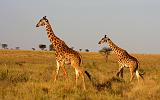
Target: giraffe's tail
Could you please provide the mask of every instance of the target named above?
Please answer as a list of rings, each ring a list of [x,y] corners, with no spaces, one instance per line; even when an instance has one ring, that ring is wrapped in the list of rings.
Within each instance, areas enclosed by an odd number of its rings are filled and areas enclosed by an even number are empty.
[[[98,90],[100,91],[101,90],[108,89],[112,89],[112,83],[115,82],[124,82],[122,80],[118,79],[115,77],[113,77],[107,80],[102,83],[101,83],[98,81],[93,77],[86,71],[85,72],[85,73],[88,77],[90,81],[91,81],[93,86]]]
[[[135,73],[136,71],[136,75],[139,82],[140,77],[143,81],[144,79],[143,74],[144,76],[145,72],[141,73],[140,73],[138,69],[139,69],[140,63],[138,61],[137,67]]]
[[[91,82],[91,76],[86,70],[85,73],[88,77]]]
[[[98,82],[95,78],[93,78],[86,70],[85,73],[89,79],[92,83],[93,86],[97,86]]]
[[[144,73],[139,73],[138,69],[137,71],[136,69],[136,75],[139,81],[140,76],[144,81],[144,79],[143,75],[146,73],[142,72]]]

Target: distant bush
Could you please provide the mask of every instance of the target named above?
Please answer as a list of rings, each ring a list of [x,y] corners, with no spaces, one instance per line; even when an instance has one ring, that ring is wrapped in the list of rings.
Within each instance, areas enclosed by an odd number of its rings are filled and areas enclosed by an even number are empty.
[[[8,45],[6,44],[2,44],[2,48],[5,49],[7,49]]]
[[[46,47],[47,46],[43,44],[39,44],[39,48],[42,50],[44,50]]]
[[[53,44],[50,44],[49,47],[50,52],[51,51],[55,51],[54,46],[53,48]]]
[[[29,75],[26,73],[12,73],[7,70],[4,70],[0,72],[0,80],[3,81],[4,81],[4,80],[9,82],[12,83],[25,82],[27,82],[29,79]]]
[[[85,49],[86,52],[89,52],[89,49]]]

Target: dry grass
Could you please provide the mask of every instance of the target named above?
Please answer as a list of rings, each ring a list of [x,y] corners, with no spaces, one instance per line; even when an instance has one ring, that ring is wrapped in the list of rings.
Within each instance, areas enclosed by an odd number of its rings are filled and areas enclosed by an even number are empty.
[[[80,78],[78,87],[75,87],[75,81],[74,77],[75,77],[74,69],[67,65],[66,68],[68,73],[69,79],[66,81],[61,70],[57,82],[53,82],[53,75],[55,72],[56,67],[55,60],[54,52],[42,51],[26,51],[4,50],[0,50],[0,99],[5,100],[28,100],[33,99],[40,100],[38,99],[47,100],[59,99],[74,100],[80,100],[84,99],[89,100],[113,100],[117,99],[142,100],[156,100],[160,99],[160,55],[133,54],[140,62],[140,71],[145,71],[145,81],[138,83],[136,78],[133,82],[129,82],[129,70],[126,68],[124,71],[124,80],[126,81],[120,82],[112,82],[112,89],[101,89],[100,91],[95,88],[87,77],[85,76],[87,90],[83,91],[81,84],[81,80]],[[98,84],[102,84],[113,77],[118,69],[118,64],[117,64],[115,55],[109,55],[109,61],[106,63],[102,55],[94,52],[89,53],[81,53],[83,57],[83,63],[81,66],[83,69],[88,71],[98,82]]]

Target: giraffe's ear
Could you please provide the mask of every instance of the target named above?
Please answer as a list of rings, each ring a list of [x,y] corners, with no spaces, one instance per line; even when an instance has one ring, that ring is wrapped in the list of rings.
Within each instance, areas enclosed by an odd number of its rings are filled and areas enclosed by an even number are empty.
[[[46,19],[46,16],[42,17],[45,19]]]

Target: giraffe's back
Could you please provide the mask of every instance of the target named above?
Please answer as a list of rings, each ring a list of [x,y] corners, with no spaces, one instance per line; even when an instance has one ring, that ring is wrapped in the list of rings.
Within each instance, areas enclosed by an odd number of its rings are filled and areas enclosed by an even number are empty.
[[[137,69],[135,68],[138,67],[138,60],[134,57],[129,54],[128,53],[128,52],[124,50],[123,54],[119,59],[119,63],[123,64],[125,67],[129,67],[133,69]]]

